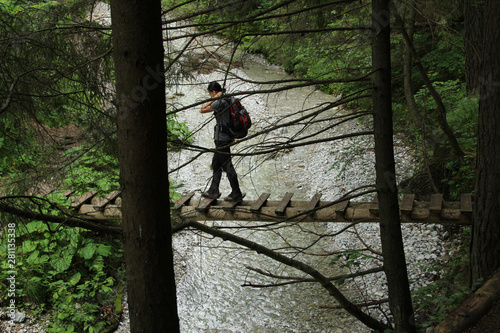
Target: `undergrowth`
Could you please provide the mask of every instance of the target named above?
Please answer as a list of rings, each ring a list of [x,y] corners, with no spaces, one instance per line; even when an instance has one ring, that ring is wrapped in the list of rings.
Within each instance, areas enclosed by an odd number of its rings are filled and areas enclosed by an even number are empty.
[[[470,294],[468,274],[469,252],[470,236],[471,230],[470,226],[463,226],[459,231],[454,233],[458,247],[451,250],[453,254],[449,256],[447,261],[441,261],[437,260],[428,262],[422,264],[423,271],[436,277],[435,279],[429,284],[414,291],[412,296],[416,315],[416,322],[418,327],[425,330],[427,328],[436,325],[444,319],[449,313],[452,310],[461,304]]]
[[[28,310],[36,316],[46,313],[51,313],[53,318],[47,329],[48,332],[97,332],[117,320],[114,310],[114,303],[117,287],[123,279],[122,242],[118,239],[109,239],[83,229],[68,227],[58,224],[40,221],[21,222],[7,216],[2,222],[15,225],[16,235],[16,261],[14,267],[10,266],[7,257],[5,234],[1,234],[2,242],[0,248],[0,281],[6,281],[9,272],[16,271],[16,291],[15,300],[18,311]],[[6,305],[13,296],[0,291],[0,301]],[[60,204],[67,204],[63,195],[52,196],[51,201],[56,201]],[[41,208],[43,213],[54,213],[53,209]]]

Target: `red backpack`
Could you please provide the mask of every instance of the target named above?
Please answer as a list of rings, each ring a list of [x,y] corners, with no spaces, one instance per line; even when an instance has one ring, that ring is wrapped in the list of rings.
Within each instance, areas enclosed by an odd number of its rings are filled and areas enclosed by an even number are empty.
[[[248,134],[248,130],[251,126],[251,119],[249,114],[243,106],[238,98],[231,97],[227,99],[230,106],[230,123],[229,134],[234,138],[244,138]]]

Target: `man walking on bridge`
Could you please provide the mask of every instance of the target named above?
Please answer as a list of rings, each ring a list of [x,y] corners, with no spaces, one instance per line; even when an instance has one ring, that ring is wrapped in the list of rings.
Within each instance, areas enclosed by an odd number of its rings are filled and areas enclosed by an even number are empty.
[[[228,201],[237,202],[243,200],[243,195],[240,189],[237,174],[231,159],[230,145],[233,141],[233,137],[229,134],[230,106],[228,99],[221,98],[225,91],[218,82],[211,82],[208,86],[208,92],[212,98],[219,98],[216,100],[210,101],[204,104],[200,109],[200,113],[207,113],[214,112],[216,123],[214,130],[214,140],[216,149],[212,161],[213,176],[211,185],[207,192],[202,192],[202,196],[207,198],[216,199],[220,197],[219,187],[223,171],[226,172],[232,191],[230,195],[223,200]]]

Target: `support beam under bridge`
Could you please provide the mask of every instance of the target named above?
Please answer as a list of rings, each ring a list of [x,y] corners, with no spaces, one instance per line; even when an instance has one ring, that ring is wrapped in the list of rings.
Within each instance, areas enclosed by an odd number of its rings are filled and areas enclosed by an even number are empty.
[[[197,220],[227,220],[273,222],[279,221],[300,222],[379,222],[379,210],[377,198],[370,202],[355,202],[347,200],[338,202],[320,201],[321,194],[316,194],[308,201],[292,201],[293,193],[288,193],[280,200],[269,200],[270,194],[264,193],[256,200],[244,200],[237,203],[196,197],[194,194],[185,195],[181,199],[174,201],[176,212],[172,218],[176,220],[192,219]],[[414,201],[414,194],[407,194],[402,196],[400,203],[400,214],[402,223],[467,224],[471,224],[472,206],[472,195],[462,195],[461,200],[453,202],[443,200],[443,196],[439,194],[432,195],[430,201]],[[118,192],[114,192],[103,198],[96,197],[96,192],[90,192],[81,197],[74,198],[72,208],[80,214],[94,216],[98,218],[115,219],[121,219],[121,200]]]

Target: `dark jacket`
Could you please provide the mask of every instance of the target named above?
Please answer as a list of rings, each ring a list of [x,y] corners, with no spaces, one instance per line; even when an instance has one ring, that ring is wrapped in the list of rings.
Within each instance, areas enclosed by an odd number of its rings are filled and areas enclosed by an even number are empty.
[[[214,111],[215,118],[217,123],[214,130],[214,142],[229,142],[234,141],[232,137],[228,132],[230,117],[230,105],[227,99],[222,98],[213,102],[211,105],[211,107]]]

